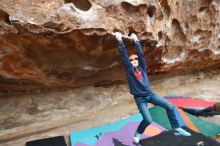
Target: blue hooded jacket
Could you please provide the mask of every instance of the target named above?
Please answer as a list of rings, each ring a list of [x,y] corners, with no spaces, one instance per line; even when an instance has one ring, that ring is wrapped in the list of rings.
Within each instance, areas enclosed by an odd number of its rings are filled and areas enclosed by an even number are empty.
[[[147,66],[145,62],[144,56],[140,42],[138,41],[135,42],[135,46],[138,58],[139,64],[140,65],[136,68],[134,68],[132,64],[131,64],[124,44],[123,41],[120,41],[119,44],[119,50],[122,61],[125,68],[127,78],[129,87],[130,89],[130,93],[136,97],[139,97],[148,96],[152,94],[152,90],[151,90],[148,78],[146,68],[147,70]]]

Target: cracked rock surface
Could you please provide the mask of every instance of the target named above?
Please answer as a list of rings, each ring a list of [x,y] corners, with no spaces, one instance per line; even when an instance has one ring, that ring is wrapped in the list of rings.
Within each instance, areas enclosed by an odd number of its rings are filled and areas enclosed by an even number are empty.
[[[172,74],[177,74],[213,68],[220,66],[220,0],[202,0],[198,1],[192,0],[183,1],[177,0],[82,0],[55,0],[51,1],[45,0],[1,0],[0,13],[0,96],[4,96],[24,94],[40,93],[55,89],[81,87],[92,85],[97,86],[101,86],[117,84],[125,81],[123,69],[119,56],[117,48],[117,42],[113,36],[107,32],[119,31],[125,34],[131,32],[135,32],[140,39],[143,46],[148,68],[149,74],[165,73]],[[125,41],[128,50],[133,50],[132,42]]]

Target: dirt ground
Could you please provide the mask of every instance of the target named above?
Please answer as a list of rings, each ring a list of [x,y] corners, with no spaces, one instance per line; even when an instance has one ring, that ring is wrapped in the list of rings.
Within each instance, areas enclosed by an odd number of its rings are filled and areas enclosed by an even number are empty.
[[[25,146],[25,142],[32,140],[54,136],[64,135],[69,146],[69,140],[68,136],[71,131],[97,126],[113,122],[137,112],[137,109],[132,96],[129,93],[128,87],[125,83],[124,85],[116,85],[109,87],[88,87],[66,91],[62,91],[44,94],[19,96],[15,97],[0,98],[0,146]],[[203,99],[218,102],[220,102],[220,70],[216,70],[214,71],[195,73],[179,76],[169,77],[161,79],[157,79],[157,76],[153,76],[154,80],[151,80],[152,89],[161,96],[176,95],[186,96],[198,99]],[[213,116],[215,117],[204,118],[204,119],[215,123],[220,124],[220,116]]]

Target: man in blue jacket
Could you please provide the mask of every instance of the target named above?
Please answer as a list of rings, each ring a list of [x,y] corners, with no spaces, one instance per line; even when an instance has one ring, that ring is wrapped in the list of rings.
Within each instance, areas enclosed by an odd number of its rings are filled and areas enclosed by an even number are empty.
[[[123,64],[124,65],[130,91],[131,94],[134,95],[134,98],[138,108],[143,118],[136,131],[134,137],[134,141],[135,143],[139,143],[140,137],[143,133],[146,127],[151,124],[152,120],[150,113],[147,106],[147,103],[153,103],[154,105],[158,105],[166,109],[166,110],[168,117],[173,129],[177,132],[177,134],[185,136],[191,136],[191,134],[180,127],[180,124],[177,118],[177,116],[176,107],[162,97],[159,96],[153,92],[150,86],[147,74],[147,67],[142,49],[140,42],[135,34],[131,34],[130,38],[131,37],[134,41],[137,54],[132,54],[128,56],[127,53],[125,46],[122,39],[122,34],[116,31],[115,36],[119,43],[119,50],[120,54]]]

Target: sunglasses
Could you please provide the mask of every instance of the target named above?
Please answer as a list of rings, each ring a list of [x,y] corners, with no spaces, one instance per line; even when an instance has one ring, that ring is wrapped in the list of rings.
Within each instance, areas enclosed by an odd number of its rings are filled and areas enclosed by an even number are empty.
[[[130,62],[131,62],[135,60],[138,60],[138,57],[130,59],[129,58]]]

